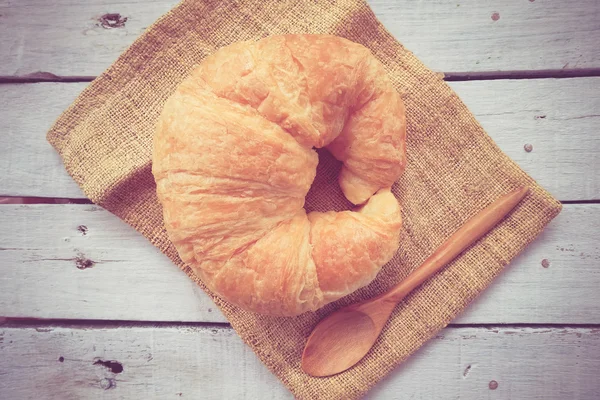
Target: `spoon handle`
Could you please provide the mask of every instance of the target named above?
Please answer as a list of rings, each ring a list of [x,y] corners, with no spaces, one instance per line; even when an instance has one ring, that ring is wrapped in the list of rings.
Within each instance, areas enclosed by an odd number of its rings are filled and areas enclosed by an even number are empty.
[[[381,300],[398,303],[409,293],[438,271],[476,241],[486,234],[518,204],[528,192],[528,187],[520,187],[503,196],[471,218],[448,239],[420,266],[405,279],[387,293],[381,296]]]

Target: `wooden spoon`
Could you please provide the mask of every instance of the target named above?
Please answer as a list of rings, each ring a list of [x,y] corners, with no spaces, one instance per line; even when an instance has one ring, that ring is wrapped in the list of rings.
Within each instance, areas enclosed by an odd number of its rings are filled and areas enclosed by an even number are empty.
[[[360,361],[369,351],[377,339],[395,307],[414,289],[420,285],[489,231],[519,203],[528,192],[528,188],[521,187],[503,196],[469,220],[403,281],[386,293],[375,298],[340,309],[324,319],[316,326],[308,339],[302,358],[302,368],[307,374],[319,377],[332,375],[345,371]]]

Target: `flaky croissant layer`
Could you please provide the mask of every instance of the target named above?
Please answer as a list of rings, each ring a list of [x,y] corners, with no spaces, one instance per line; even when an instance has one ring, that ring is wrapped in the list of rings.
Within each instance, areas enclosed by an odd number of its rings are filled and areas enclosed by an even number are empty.
[[[404,106],[380,63],[365,47],[339,37],[326,35],[287,35],[268,37],[256,42],[241,42],[222,48],[201,63],[166,102],[158,122],[153,144],[153,172],[168,234],[183,261],[197,273],[209,288],[227,300],[245,309],[266,314],[290,316],[317,309],[370,283],[397,250],[401,226],[400,206],[389,189],[404,170],[406,128]],[[343,165],[338,181],[345,195],[354,204],[366,203],[356,212],[304,213],[304,199],[315,177],[318,158],[314,148],[326,147]]]

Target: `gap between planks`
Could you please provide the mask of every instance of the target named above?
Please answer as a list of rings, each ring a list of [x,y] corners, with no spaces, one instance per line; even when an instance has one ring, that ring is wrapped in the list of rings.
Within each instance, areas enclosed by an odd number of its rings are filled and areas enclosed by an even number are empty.
[[[580,68],[582,69],[558,70],[522,70],[470,72],[437,72],[446,81],[452,82],[482,80],[504,80],[527,79],[550,79],[592,77],[596,77],[600,76],[600,68]],[[60,76],[47,72],[42,71],[21,76],[0,76],[0,84],[55,83],[83,83],[92,81],[97,77],[93,76]]]
[[[0,204],[89,204],[87,205],[95,204],[91,200],[84,198],[68,198],[46,197],[9,196],[0,196]],[[600,199],[593,199],[589,200],[577,200],[561,201],[562,204],[600,204]]]
[[[90,200],[86,198],[69,198],[47,197],[19,196],[0,196],[0,204],[89,204],[95,204]]]
[[[233,329],[229,323],[225,322],[201,322],[183,321],[179,322],[169,321],[146,321],[124,320],[62,319],[7,318],[0,317],[0,329],[7,328],[29,328],[50,329],[57,328],[80,329],[104,329],[127,328],[171,328],[192,327],[209,329],[214,328]],[[445,328],[468,329],[481,329],[490,330],[527,328],[538,329],[600,329],[600,324],[593,324],[571,323],[566,324],[556,323],[450,323]]]

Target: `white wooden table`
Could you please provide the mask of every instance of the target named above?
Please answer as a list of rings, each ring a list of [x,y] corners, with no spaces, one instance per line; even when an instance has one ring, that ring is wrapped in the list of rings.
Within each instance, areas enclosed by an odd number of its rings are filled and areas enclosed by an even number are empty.
[[[176,4],[176,0],[55,0],[1,0],[0,5],[0,194],[0,299],[0,381],[0,399],[47,398],[51,399],[124,398],[280,399],[292,397],[245,346],[205,294],[140,235],[100,207],[86,203],[45,138],[46,130],[94,76],[103,71],[149,24]],[[542,234],[465,313],[366,396],[373,399],[600,399],[600,161],[600,2],[593,0],[418,1],[370,0],[373,9],[389,30],[433,70],[445,73],[447,79],[499,146],[564,204],[564,210]]]

